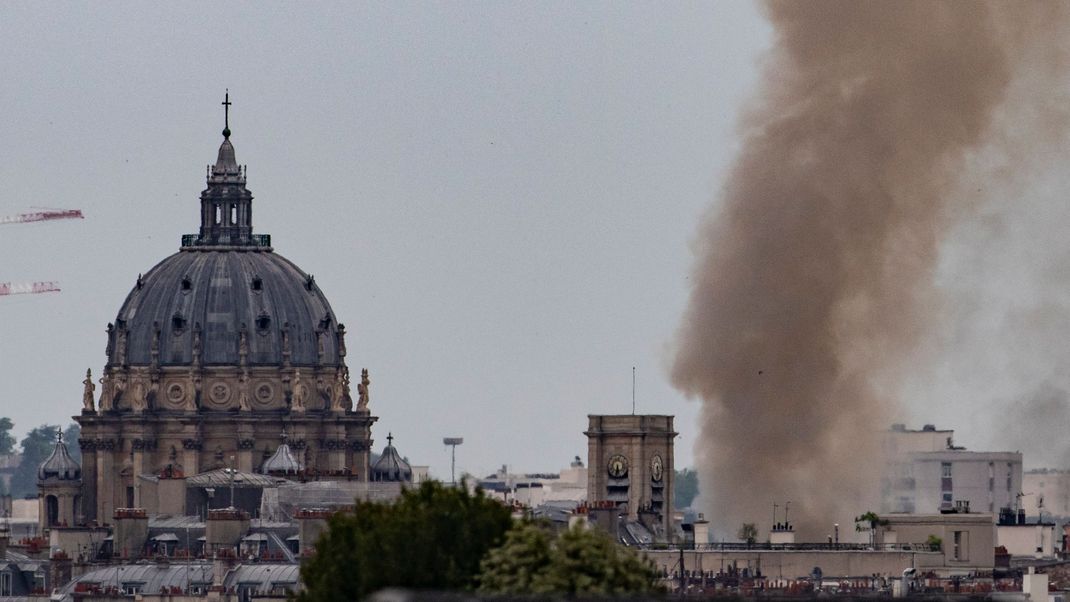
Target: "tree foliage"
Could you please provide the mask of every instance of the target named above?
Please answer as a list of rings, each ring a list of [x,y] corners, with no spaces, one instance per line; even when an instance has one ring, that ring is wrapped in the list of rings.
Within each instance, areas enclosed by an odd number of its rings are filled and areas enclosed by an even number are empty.
[[[11,435],[10,431],[12,430],[14,425],[11,419],[6,417],[0,418],[0,454],[10,454],[14,453],[14,447],[16,443],[15,437]]]
[[[633,550],[616,544],[604,533],[579,527],[569,529],[555,538],[544,528],[535,523],[524,522],[510,530],[503,545],[491,551],[483,562],[479,589],[485,593],[523,595],[527,594],[582,595],[613,595],[659,592],[656,568]]]
[[[692,469],[687,468],[676,471],[674,482],[674,506],[678,509],[689,508],[698,494],[698,479],[697,472]]]
[[[59,427],[55,425],[42,425],[30,431],[20,444],[22,456],[18,467],[12,477],[11,484],[11,494],[15,497],[36,496],[37,488],[37,470],[52,451],[56,438],[56,433]]]
[[[302,565],[301,574],[306,589],[298,597],[303,601],[356,600],[381,589],[389,587],[440,591],[470,589],[475,586],[481,560],[489,550],[501,543],[512,522],[510,509],[478,491],[471,495],[465,487],[449,488],[437,482],[425,482],[418,489],[405,491],[395,503],[358,502],[352,512],[338,513],[329,519],[328,529],[315,544],[314,555]]]
[[[80,425],[72,422],[64,431],[64,435],[63,439],[66,444],[69,453],[72,458],[81,465],[82,454],[81,453],[81,448],[78,442],[81,434]]]

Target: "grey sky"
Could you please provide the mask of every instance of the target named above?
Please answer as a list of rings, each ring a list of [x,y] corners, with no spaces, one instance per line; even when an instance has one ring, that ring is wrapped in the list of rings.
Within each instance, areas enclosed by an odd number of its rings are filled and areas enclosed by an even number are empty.
[[[105,329],[139,274],[178,249],[180,234],[194,232],[204,171],[221,141],[223,89],[231,90],[233,139],[239,163],[248,164],[256,232],[273,234],[274,249],[313,274],[350,332],[349,365],[369,368],[377,450],[392,430],[400,451],[444,477],[450,468],[442,436],[465,436],[457,465],[481,475],[504,463],[519,470],[555,470],[578,454],[586,459],[585,414],[630,411],[631,366],[638,366],[638,411],[678,416],[677,465],[690,464],[695,407],[667,384],[667,349],[686,299],[692,258],[689,245],[737,147],[735,119],[757,82],[760,53],[771,44],[769,29],[751,3],[535,3],[309,4],[3,4],[0,8],[0,141],[0,216],[42,207],[82,208],[87,220],[0,227],[0,281],[60,280],[60,294],[0,298],[0,415],[10,415],[20,433],[41,423],[64,421],[79,409],[84,369],[101,372]]]

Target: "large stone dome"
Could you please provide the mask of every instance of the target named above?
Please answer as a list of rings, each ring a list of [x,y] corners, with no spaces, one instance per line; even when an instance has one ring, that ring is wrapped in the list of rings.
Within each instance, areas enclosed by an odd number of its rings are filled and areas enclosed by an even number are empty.
[[[183,236],[181,250],[160,262],[139,279],[120,309],[115,324],[108,327],[108,367],[143,366],[340,366],[344,360],[344,328],[336,323],[331,307],[311,276],[272,251],[270,236],[252,233],[252,194],[246,187],[245,169],[238,165],[228,125],[214,165],[208,167],[207,187],[200,195],[200,232]]]
[[[182,236],[179,249],[139,276],[108,329],[107,361],[99,381],[99,398],[88,370],[83,385],[80,446],[83,454],[81,469],[86,520],[110,521],[118,508],[144,507],[141,499],[164,491],[141,486],[146,475],[160,480],[230,468],[249,474],[266,463],[268,471],[326,480],[369,480],[372,415],[368,407],[370,378],[363,369],[357,385],[358,400],[352,399],[344,330],[313,278],[273,250],[270,236],[252,232],[252,194],[246,187],[245,169],[238,165],[229,127],[229,112],[225,112],[225,127],[215,163],[208,166],[207,185],[200,195],[199,231]],[[40,470],[57,492],[77,470],[60,448]],[[49,516],[74,516],[64,497]],[[288,440],[280,446],[279,433],[288,432]],[[229,110],[229,93],[222,104]]]
[[[199,362],[204,365],[235,365],[239,364],[243,337],[249,365],[282,365],[288,346],[290,364],[297,366],[334,365],[339,363],[337,324],[329,303],[312,278],[291,262],[268,249],[256,247],[236,247],[190,246],[166,258],[140,278],[118,312],[116,326],[125,330],[125,349],[119,344],[109,344],[108,362],[113,365],[151,365],[156,347],[159,366],[192,365],[195,343],[199,337]]]

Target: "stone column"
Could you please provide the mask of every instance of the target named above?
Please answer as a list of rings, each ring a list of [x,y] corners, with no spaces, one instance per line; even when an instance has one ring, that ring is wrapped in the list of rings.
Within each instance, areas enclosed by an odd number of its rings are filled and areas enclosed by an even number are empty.
[[[130,442],[132,453],[132,484],[134,492],[134,507],[142,508],[144,505],[141,500],[141,489],[139,476],[144,473],[145,460],[144,455],[146,443],[142,437],[143,433],[138,432]]]
[[[182,462],[186,476],[194,476],[200,472],[200,452],[203,446],[202,440],[198,437],[196,438],[188,438],[183,440],[183,458]]]
[[[97,493],[98,497],[97,504],[97,520],[103,522],[112,520],[117,503],[116,480],[114,476],[116,467],[115,456],[117,443],[115,439],[103,438],[97,442]]]
[[[256,441],[254,427],[252,423],[243,420],[236,424],[236,440],[234,444],[236,465],[234,467],[243,472],[255,472],[254,467],[255,462],[254,457]]]
[[[329,470],[334,471],[342,471],[346,465],[346,456],[347,440],[344,426],[340,424],[328,425],[326,435],[329,458]]]

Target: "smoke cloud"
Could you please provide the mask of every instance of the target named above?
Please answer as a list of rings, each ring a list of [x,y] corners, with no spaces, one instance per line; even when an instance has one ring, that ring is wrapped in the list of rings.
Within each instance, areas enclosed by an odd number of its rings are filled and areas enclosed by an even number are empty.
[[[993,125],[1026,49],[1066,32],[1051,24],[1066,21],[1062,7],[1052,4],[1013,4],[827,1],[816,3],[777,2],[765,5],[777,37],[758,102],[742,119],[743,146],[717,204],[698,234],[692,294],[679,331],[671,375],[676,388],[701,400],[701,436],[695,445],[703,508],[729,538],[743,521],[765,525],[773,504],[791,500],[792,520],[806,538],[823,537],[833,521],[850,524],[849,517],[878,508],[881,459],[875,434],[900,413],[898,380],[942,305],[933,281],[941,241],[956,218],[973,207],[963,183],[974,152],[993,141]]]

